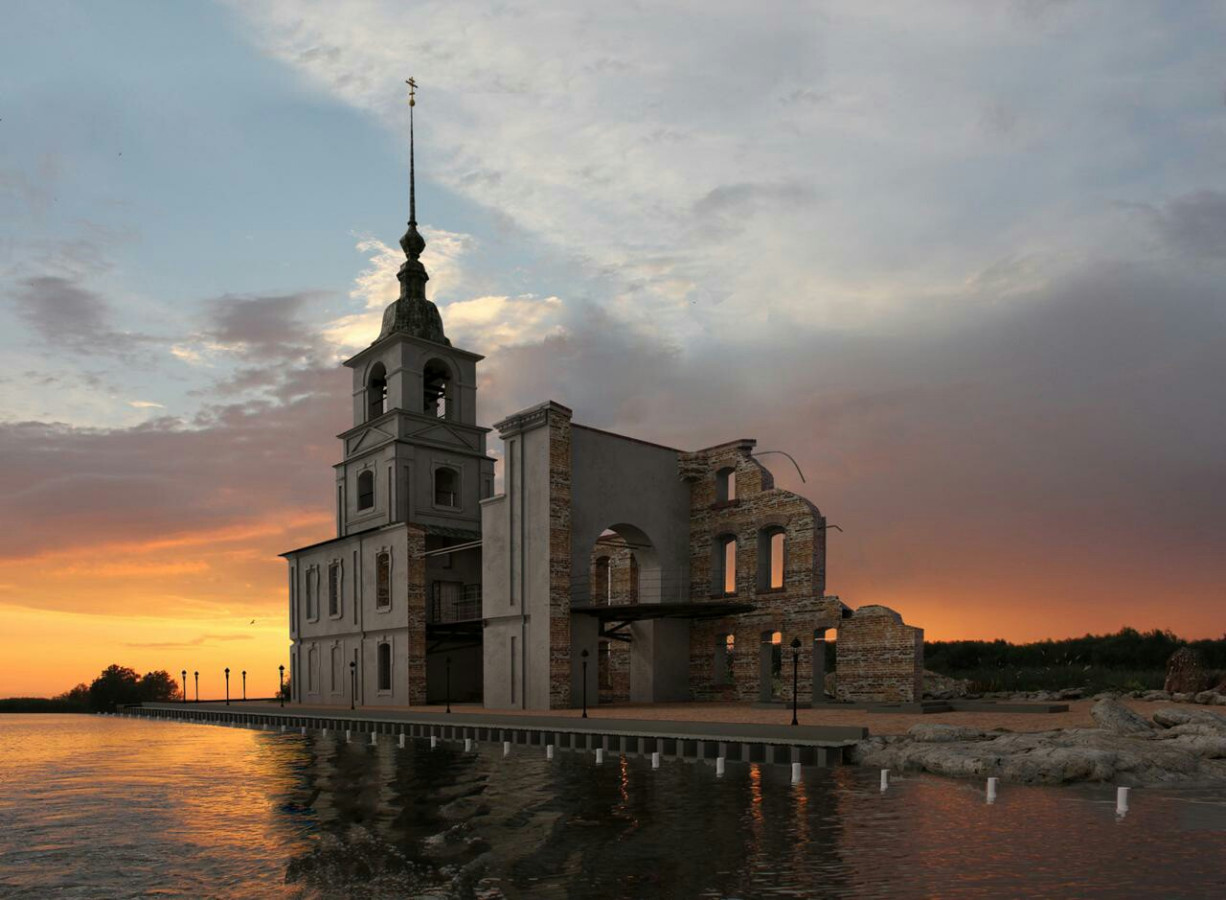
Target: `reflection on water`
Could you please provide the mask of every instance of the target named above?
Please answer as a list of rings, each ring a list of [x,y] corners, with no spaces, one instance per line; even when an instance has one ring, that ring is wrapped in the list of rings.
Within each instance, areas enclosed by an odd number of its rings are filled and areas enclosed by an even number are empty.
[[[809,773],[803,785],[791,786],[787,768],[731,765],[721,780],[708,764],[668,763],[655,772],[645,760],[614,758],[597,768],[589,755],[559,753],[551,764],[539,748],[516,747],[510,760],[488,745],[474,756],[446,746],[345,743],[343,738],[276,734],[218,727],[82,716],[0,716],[0,896],[105,896],[273,897],[382,896],[530,897],[1131,896],[1226,896],[1226,867],[1219,847],[1226,828],[1226,795],[1221,791],[1135,791],[1129,816],[1116,818],[1112,788],[1042,789],[1002,786],[997,804],[986,806],[980,786],[931,778],[898,779],[882,794],[875,772],[847,769]]]

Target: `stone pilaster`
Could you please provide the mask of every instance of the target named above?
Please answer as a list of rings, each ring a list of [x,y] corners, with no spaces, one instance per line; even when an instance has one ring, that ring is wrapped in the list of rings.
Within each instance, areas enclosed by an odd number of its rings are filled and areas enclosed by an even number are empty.
[[[424,705],[427,701],[427,597],[425,545],[425,530],[421,526],[410,524],[407,528],[407,567],[408,589],[407,593],[408,653],[408,701],[410,705]]]
[[[571,633],[570,612],[571,590],[571,417],[569,409],[552,403],[548,411],[549,447],[549,552],[550,708],[568,708],[571,704]]]

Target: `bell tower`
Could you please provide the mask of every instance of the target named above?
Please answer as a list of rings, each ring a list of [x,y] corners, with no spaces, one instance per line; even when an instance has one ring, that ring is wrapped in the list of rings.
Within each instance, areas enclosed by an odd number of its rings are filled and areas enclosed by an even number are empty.
[[[419,258],[427,245],[416,224],[413,114],[416,84],[410,78],[410,185],[408,229],[399,241],[406,258],[399,271],[400,295],[384,312],[380,334],[370,346],[343,363],[353,371],[353,427],[339,436],[344,445],[344,460],[335,467],[338,537],[404,521],[424,525],[437,534],[454,533],[454,538],[479,537],[481,519],[479,501],[492,494],[494,461],[485,454],[488,429],[476,426],[476,367],[482,356],[453,346],[445,333],[440,312],[424,291],[429,277]]]

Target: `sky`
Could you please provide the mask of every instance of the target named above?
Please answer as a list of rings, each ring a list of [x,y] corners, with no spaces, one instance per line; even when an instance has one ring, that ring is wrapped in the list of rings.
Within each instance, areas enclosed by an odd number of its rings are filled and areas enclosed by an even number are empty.
[[[7,5],[0,54],[0,696],[59,693],[112,663],[201,673],[201,694],[221,694],[222,667],[249,671],[251,693],[270,693],[287,654],[285,550],[333,536],[332,471],[349,418],[345,358],[374,339],[383,306],[394,298],[407,203],[407,76],[417,78],[417,191],[431,291],[453,343],[482,354],[478,417],[485,423],[549,398],[573,408],[576,421],[691,450],[746,436],[796,457],[805,481],[779,456],[766,458],[780,486],[803,491],[832,522],[827,589],[849,605],[888,604],[932,638],[1042,639],[1136,627],[1218,638],[1226,629],[1226,96],[1226,4],[1017,0],[770,3],[442,2],[44,3]]]

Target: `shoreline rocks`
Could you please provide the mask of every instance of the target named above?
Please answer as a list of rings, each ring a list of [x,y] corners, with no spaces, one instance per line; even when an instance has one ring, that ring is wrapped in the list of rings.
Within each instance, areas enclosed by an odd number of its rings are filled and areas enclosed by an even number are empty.
[[[902,771],[923,772],[952,777],[998,777],[1007,782],[1052,785],[1082,782],[1111,782],[1132,787],[1196,783],[1226,783],[1226,716],[1206,710],[1160,709],[1151,722],[1114,700],[1104,698],[1090,711],[1100,728],[1068,729],[1029,733],[985,732],[959,726],[919,722],[906,735],[869,737],[852,749],[852,760],[861,765]]]

